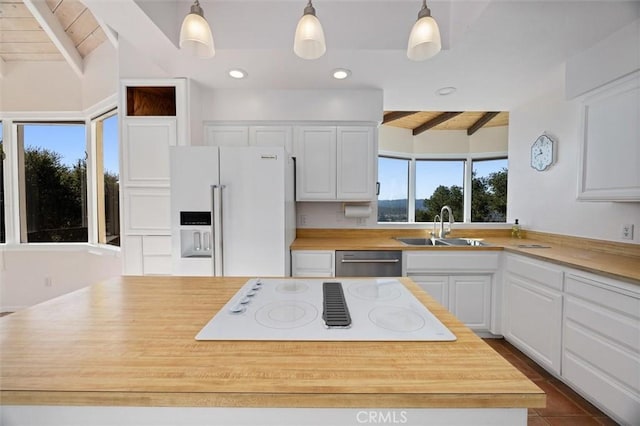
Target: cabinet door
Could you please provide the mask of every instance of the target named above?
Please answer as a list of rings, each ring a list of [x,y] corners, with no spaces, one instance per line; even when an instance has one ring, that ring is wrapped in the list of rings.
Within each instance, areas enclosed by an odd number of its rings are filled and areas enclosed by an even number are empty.
[[[491,315],[491,283],[492,277],[489,275],[478,275],[474,276],[451,276],[449,279],[449,301],[450,311],[461,321],[468,327],[474,330],[488,331],[490,327]]]
[[[637,118],[640,114],[640,70],[624,79],[605,86],[584,101],[583,108],[582,140],[578,199],[604,201],[640,201],[640,169],[637,164],[640,159],[640,122]]]
[[[505,300],[504,313],[505,317],[504,334],[509,341],[550,371],[560,374],[561,352],[562,293],[558,291],[509,272],[505,273]]]
[[[270,147],[284,147],[286,152],[293,155],[292,128],[288,126],[251,126],[249,129],[249,144],[253,146]]]
[[[123,123],[123,162],[124,166],[123,175],[125,185],[146,186],[169,185],[169,147],[176,145],[177,136],[176,129],[176,121],[175,117],[159,118],[136,117],[134,118],[124,118]]]
[[[335,268],[335,251],[309,250],[297,250],[291,252],[292,260],[292,276],[297,277],[333,277]]]
[[[296,168],[297,174],[297,201],[335,201],[336,197],[336,127],[301,127],[297,129],[296,148],[298,163]]]
[[[206,145],[213,146],[249,146],[249,130],[247,126],[224,126],[212,125],[205,128]]]
[[[358,200],[369,201],[373,199],[375,195],[374,161],[376,157],[375,146],[374,129],[370,127],[337,127],[337,200]]]
[[[447,309],[449,305],[449,277],[445,275],[409,275],[410,278],[432,297]]]

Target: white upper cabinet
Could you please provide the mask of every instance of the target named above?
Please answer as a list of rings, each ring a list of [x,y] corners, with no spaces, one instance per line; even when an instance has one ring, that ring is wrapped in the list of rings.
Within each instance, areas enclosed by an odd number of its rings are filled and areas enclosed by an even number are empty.
[[[251,126],[249,129],[249,144],[253,146],[270,147],[284,147],[286,152],[293,155],[293,131],[291,126]]]
[[[640,128],[640,71],[609,84],[587,96],[582,104],[582,132],[578,192],[578,199],[597,201],[640,201]]]
[[[236,126],[216,125],[214,126],[206,126],[205,133],[206,141],[206,145],[213,146],[249,146],[249,130],[248,126]]]
[[[298,127],[297,132],[297,163],[296,167],[297,177],[297,201],[319,201],[336,199],[336,127],[318,127]]]
[[[375,181],[373,160],[376,156],[373,130],[369,127],[337,127],[337,200],[371,200],[374,196]]]
[[[371,201],[375,196],[375,175],[376,143],[374,128],[363,126],[318,126],[308,127],[297,127],[296,140],[297,168],[297,201]]]

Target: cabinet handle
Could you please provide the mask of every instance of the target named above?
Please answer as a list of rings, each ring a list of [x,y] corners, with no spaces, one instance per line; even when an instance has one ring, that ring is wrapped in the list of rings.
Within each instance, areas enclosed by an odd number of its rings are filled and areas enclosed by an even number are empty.
[[[340,263],[397,263],[401,260],[397,259],[362,259],[350,260],[346,260],[342,259]]]
[[[376,182],[376,196],[379,196],[380,194],[380,182]]]

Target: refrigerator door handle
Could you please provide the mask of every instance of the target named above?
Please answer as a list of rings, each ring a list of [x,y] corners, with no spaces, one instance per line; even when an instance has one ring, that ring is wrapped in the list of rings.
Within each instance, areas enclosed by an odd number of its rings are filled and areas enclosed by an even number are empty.
[[[223,208],[222,191],[224,187],[223,185],[212,185],[212,209],[213,219],[212,223],[213,247],[214,276],[224,276],[223,247],[223,237],[222,233],[223,225]]]

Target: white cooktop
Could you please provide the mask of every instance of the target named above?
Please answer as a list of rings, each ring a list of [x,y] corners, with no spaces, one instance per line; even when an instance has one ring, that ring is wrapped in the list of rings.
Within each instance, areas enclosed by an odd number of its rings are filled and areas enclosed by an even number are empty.
[[[375,279],[251,279],[245,284],[196,336],[196,340],[292,340],[325,341],[453,341],[457,338],[397,279],[379,278]],[[323,319],[323,282],[341,282],[351,318],[351,326],[347,328],[327,328]]]

